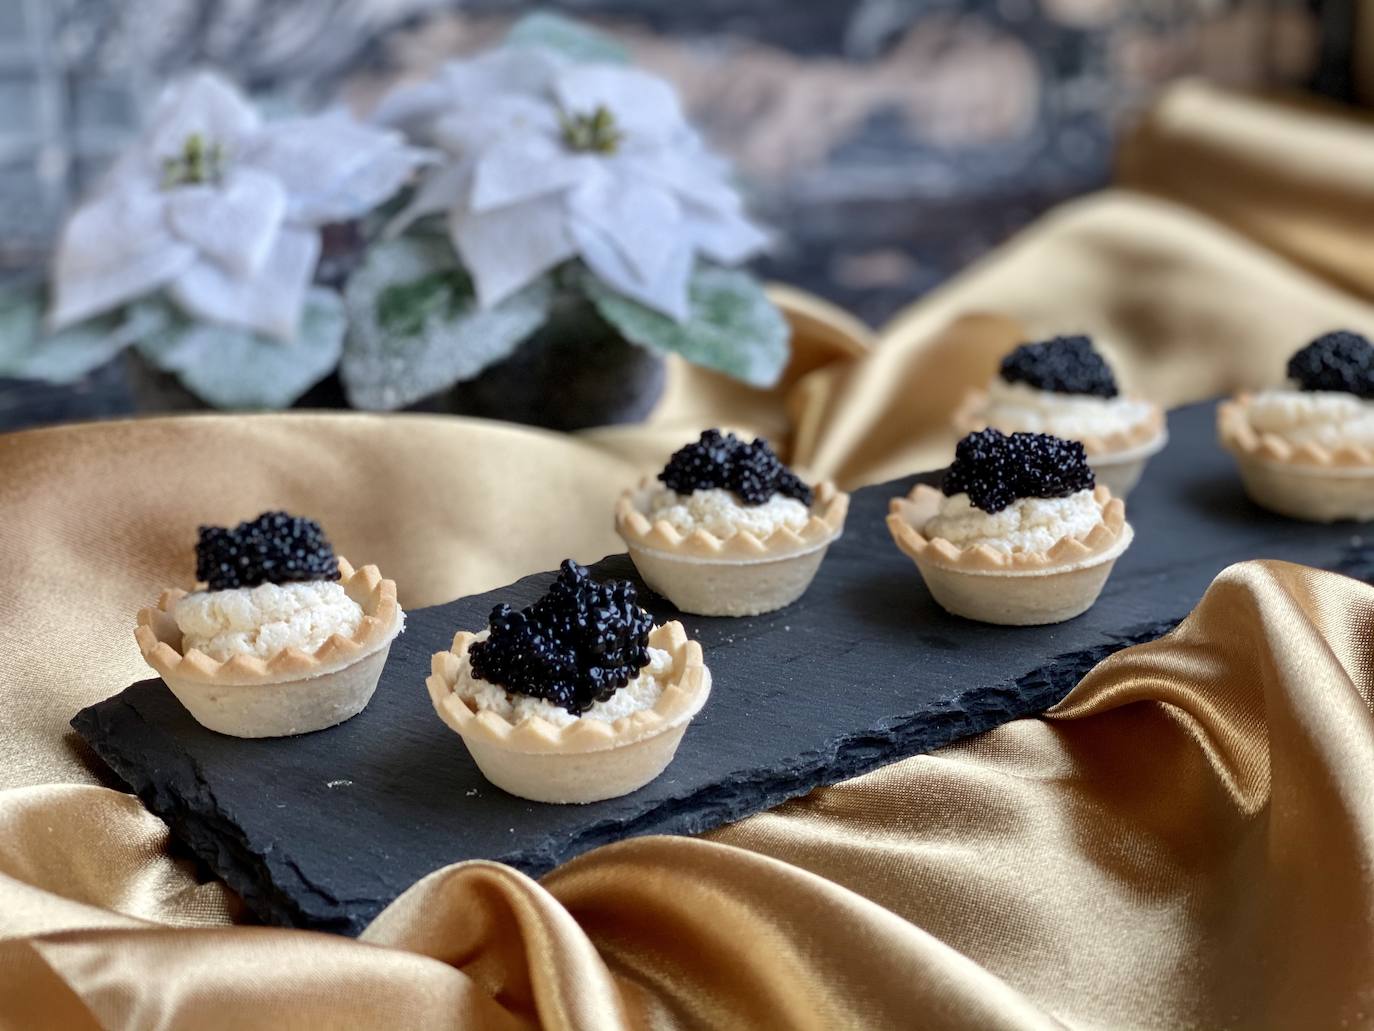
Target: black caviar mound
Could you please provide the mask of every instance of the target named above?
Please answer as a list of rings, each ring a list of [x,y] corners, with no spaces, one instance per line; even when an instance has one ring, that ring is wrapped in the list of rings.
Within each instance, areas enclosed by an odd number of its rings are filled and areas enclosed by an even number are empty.
[[[974,506],[990,514],[1001,511],[1018,499],[1028,497],[1051,498],[1064,497],[1095,486],[1095,478],[1082,444],[1050,435],[1020,432],[1006,435],[995,429],[986,429],[966,436],[957,444],[955,460],[943,476],[942,489],[946,496],[966,492]]]
[[[809,506],[813,499],[812,489],[782,463],[766,441],[759,437],[748,444],[731,434],[722,434],[717,428],[703,431],[698,441],[687,445],[674,453],[657,478],[677,494],[688,495],[699,489],[725,489],[735,493],[745,504],[756,505],[763,504],[776,494],[795,499]]]
[[[1056,336],[1046,341],[1023,344],[1004,357],[1000,367],[1000,377],[1007,383],[1022,382],[1037,389],[1056,393],[1086,395],[1108,398],[1118,397],[1119,390],[1111,369],[1086,335]]]
[[[636,676],[649,660],[647,641],[652,625],[652,617],[637,605],[637,590],[628,580],[599,583],[591,579],[587,569],[570,560],[563,561],[559,575],[545,595],[522,611],[502,604],[491,611],[489,638],[471,645],[469,655],[474,676],[515,692],[549,701],[577,716],[596,702],[606,700]]]
[[[1305,391],[1337,391],[1353,394],[1362,398],[1374,398],[1374,345],[1363,335],[1349,331],[1337,331],[1322,335],[1294,354],[1287,363],[1287,375]]]
[[[339,579],[338,562],[332,547],[318,523],[313,520],[278,511],[264,513],[235,527],[201,526],[196,551],[196,576],[213,591],[263,585]]]

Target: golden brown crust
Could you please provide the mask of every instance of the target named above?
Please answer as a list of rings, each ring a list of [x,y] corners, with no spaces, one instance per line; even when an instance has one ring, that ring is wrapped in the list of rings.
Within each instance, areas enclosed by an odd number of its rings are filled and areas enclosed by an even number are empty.
[[[1114,552],[1130,541],[1131,530],[1125,519],[1125,505],[1104,486],[1095,488],[1094,497],[1101,510],[1102,520],[1084,536],[1063,538],[1047,551],[1006,553],[981,544],[962,548],[941,537],[929,538],[921,531],[937,513],[944,496],[942,491],[920,483],[908,496],[891,500],[887,524],[895,542],[903,552],[917,562],[931,562],[946,568],[976,572],[999,572],[1029,570],[1046,570],[1076,565]]]
[[[1134,450],[1160,440],[1166,429],[1165,414],[1160,406],[1150,403],[1150,413],[1147,419],[1128,428],[1106,434],[1073,438],[1083,444],[1085,452],[1089,457],[1101,457]],[[989,396],[985,390],[973,390],[967,395],[954,415],[954,425],[961,436],[986,428],[990,425],[985,416]]]
[[[171,611],[187,592],[174,589],[164,591],[156,607],[146,607],[138,612],[135,636],[145,661],[164,678],[186,682],[233,685],[262,684],[300,680],[340,670],[386,645],[399,632],[403,619],[394,581],[383,579],[376,566],[370,565],[356,571],[342,556],[339,560],[340,583],[349,597],[360,605],[365,616],[351,636],[334,634],[312,653],[289,647],[267,659],[242,654],[221,662],[196,649],[182,654],[182,637]]]
[[[1235,399],[1222,402],[1218,407],[1217,417],[1218,435],[1224,447],[1234,455],[1270,462],[1329,469],[1368,467],[1374,471],[1374,451],[1365,445],[1349,444],[1334,449],[1312,442],[1294,444],[1273,433],[1259,433],[1252,427],[1248,410],[1253,395],[1241,393]]]
[[[473,632],[459,631],[450,650],[434,654],[426,685],[438,716],[465,739],[478,738],[505,750],[523,753],[582,753],[600,751],[637,742],[691,719],[706,701],[712,683],[699,643],[688,639],[681,623],[672,621],[652,629],[648,644],[671,654],[673,665],[661,695],[654,707],[630,714],[609,723],[594,719],[579,719],[561,728],[538,716],[525,718],[514,724],[491,710],[479,710],[457,693],[456,682],[461,659],[477,636]]]
[[[711,559],[755,560],[785,556],[814,549],[835,540],[842,532],[849,505],[849,496],[827,481],[816,486],[809,522],[799,532],[782,526],[763,539],[747,531],[740,531],[723,539],[702,529],[684,535],[663,519],[651,524],[645,513],[648,497],[655,488],[654,480],[646,479],[635,489],[626,491],[617,502],[615,510],[615,528],[628,545],[672,555]]]

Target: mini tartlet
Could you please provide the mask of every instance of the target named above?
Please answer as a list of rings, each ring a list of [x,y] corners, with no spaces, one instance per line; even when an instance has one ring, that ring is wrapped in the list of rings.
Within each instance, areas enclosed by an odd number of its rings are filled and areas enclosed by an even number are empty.
[[[1133,540],[1133,530],[1125,518],[1125,505],[1104,486],[1096,485],[1080,444],[1040,434],[1004,434],[986,429],[963,438],[941,490],[921,483],[908,496],[891,500],[887,524],[897,547],[914,561],[935,601],[952,614],[1005,626],[1059,623],[1083,613],[1096,601],[1116,561]],[[959,527],[958,540],[946,539],[947,527]]]
[[[655,481],[647,479],[617,500],[614,524],[644,582],[684,612],[709,616],[752,616],[784,608],[802,596],[813,580],[830,545],[842,534],[850,497],[827,481],[811,488],[785,467],[762,439],[749,444],[710,429],[696,442],[677,451]]]
[[[1323,335],[1293,355],[1288,364],[1289,387],[1243,394],[1218,406],[1218,435],[1223,446],[1235,457],[1246,492],[1257,504],[1282,515],[1313,522],[1374,519],[1374,345],[1357,333],[1339,332]]]
[[[1088,336],[1065,336],[1022,345],[1005,356],[996,375],[987,388],[970,392],[954,415],[955,428],[963,434],[990,427],[1006,433],[1025,432],[1047,433],[1082,443],[1098,483],[1108,486],[1116,497],[1124,499],[1140,480],[1148,459],[1165,447],[1168,439],[1164,410],[1150,401],[1120,394],[1114,374]]]
[[[493,611],[491,627],[479,634],[459,630],[450,649],[434,655],[426,686],[437,715],[461,737],[483,775],[495,786],[518,797],[546,803],[583,804],[632,793],[658,777],[672,761],[689,723],[710,697],[711,677],[700,647],[676,620],[657,626],[636,603],[632,584],[622,581],[596,585],[582,567],[568,561],[548,595],[518,613],[503,606]],[[589,621],[577,615],[591,610],[602,614],[601,620]]]
[[[143,657],[197,722],[215,732],[246,738],[289,736],[329,728],[361,712],[371,700],[394,639],[404,628],[394,581],[383,579],[375,565],[356,569],[333,553],[316,523],[281,513],[266,513],[233,529],[202,527],[197,552],[198,591],[165,590],[156,605],[139,610],[135,636]],[[218,623],[221,633],[207,640],[202,633],[205,624]],[[327,612],[311,613],[312,602],[328,608]]]

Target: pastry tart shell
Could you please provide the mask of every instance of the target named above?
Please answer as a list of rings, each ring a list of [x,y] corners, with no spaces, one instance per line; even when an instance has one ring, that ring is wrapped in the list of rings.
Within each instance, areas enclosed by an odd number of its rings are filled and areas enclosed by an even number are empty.
[[[1243,394],[1218,406],[1218,434],[1223,447],[1235,457],[1246,492],[1257,504],[1279,514],[1306,521],[1326,523],[1344,520],[1374,521],[1374,451],[1365,446],[1353,444],[1334,449],[1313,443],[1293,444],[1275,434],[1255,432],[1247,412],[1251,395]]]
[[[394,581],[383,579],[375,565],[355,570],[345,559],[339,558],[340,586],[363,610],[363,619],[352,635],[334,634],[312,653],[290,647],[267,659],[242,654],[221,662],[194,648],[183,653],[182,636],[172,613],[185,591],[165,590],[157,605],[139,611],[135,635],[141,654],[197,722],[211,730],[232,736],[250,738],[286,736],[319,730],[341,723],[362,711],[373,695],[392,642],[405,626]]]
[[[648,499],[655,489],[654,481],[646,480],[617,501],[614,524],[646,585],[670,600],[680,611],[707,616],[748,616],[773,611],[795,602],[808,589],[829,547],[842,534],[850,497],[828,482],[817,485],[809,522],[798,531],[783,526],[763,538],[744,530],[722,538],[701,529],[685,535],[663,519],[651,523],[647,516]]]
[[[712,681],[699,643],[689,640],[681,624],[674,621],[653,628],[648,644],[669,653],[673,660],[660,697],[654,707],[629,714],[611,722],[585,718],[561,727],[535,715],[514,723],[496,712],[478,709],[456,691],[461,660],[477,636],[464,630],[456,634],[450,650],[434,654],[426,685],[436,712],[446,725],[460,735],[481,772],[492,784],[513,795],[539,802],[583,804],[628,794],[657,778],[672,760],[688,725],[708,699]]]
[[[937,489],[921,483],[906,497],[892,500],[887,523],[897,547],[915,563],[936,602],[951,613],[983,622],[1005,625],[1040,625],[1061,622],[1085,612],[1096,601],[1118,557],[1131,545],[1133,528],[1125,521],[1124,503],[1103,486],[1095,488],[1094,497],[1101,509],[1102,521],[1084,536],[1063,538],[1047,551],[1007,553],[982,545],[960,547],[940,537],[929,538],[921,531],[937,513],[945,495]]]
[[[1075,438],[1082,444],[1098,483],[1109,488],[1115,497],[1124,499],[1139,482],[1149,459],[1163,449],[1168,442],[1167,423],[1162,409],[1152,404],[1149,418],[1127,429],[1106,434]],[[969,393],[955,415],[954,424],[961,436],[992,426],[984,415],[989,400],[986,391],[976,390]]]

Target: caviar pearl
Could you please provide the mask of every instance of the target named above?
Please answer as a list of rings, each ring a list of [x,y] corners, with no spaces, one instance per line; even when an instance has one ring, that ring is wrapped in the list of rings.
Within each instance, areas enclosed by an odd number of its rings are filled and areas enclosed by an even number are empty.
[[[1325,391],[1349,393],[1365,399],[1374,398],[1374,346],[1362,335],[1347,331],[1338,331],[1323,335],[1294,354],[1287,364],[1287,375],[1305,391]]]
[[[213,591],[252,587],[267,583],[281,584],[297,582],[330,581],[339,579],[338,561],[318,522],[279,511],[264,513],[233,528],[201,526],[198,533],[196,576]]]
[[[469,655],[474,676],[519,694],[544,699],[576,715],[627,685],[649,661],[648,639],[653,619],[638,605],[636,588],[628,581],[595,582],[579,564],[566,559],[548,593],[523,610],[500,604],[491,612],[489,638],[471,644]]]
[[[1037,389],[1053,393],[1096,396],[1103,398],[1115,398],[1119,392],[1113,373],[1087,335],[1058,336],[1042,342],[1024,344],[1009,353],[1002,361],[999,374],[1006,383],[1021,382]]]
[[[812,490],[780,461],[767,442],[760,438],[748,444],[731,434],[721,434],[719,430],[711,429],[702,433],[698,441],[684,447],[674,454],[658,477],[668,488],[681,495],[690,495],[694,490],[723,489],[731,491],[747,504],[760,505],[777,495],[795,499],[809,506],[813,499]]]
[[[1082,444],[1045,434],[1017,433],[1006,435],[995,429],[987,429],[966,435],[957,445],[955,460],[945,473],[941,489],[947,497],[966,492],[972,504],[987,513],[997,513],[1022,497],[1058,498],[1094,488],[1095,480]]]

